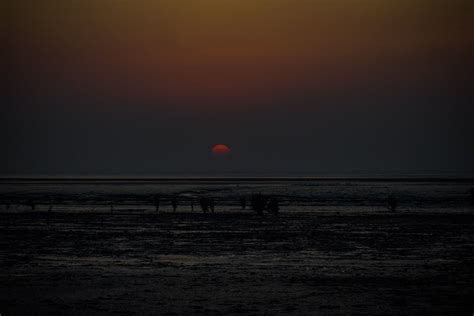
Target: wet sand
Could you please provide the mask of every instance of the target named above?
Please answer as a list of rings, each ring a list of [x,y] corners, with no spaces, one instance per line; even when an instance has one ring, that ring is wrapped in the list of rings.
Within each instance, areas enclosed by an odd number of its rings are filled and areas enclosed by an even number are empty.
[[[258,216],[249,212],[222,212],[214,214],[187,213],[119,212],[72,213],[57,211],[52,214],[51,223],[47,226],[47,212],[0,212],[0,314],[7,315],[42,313],[79,314],[123,313],[154,314],[176,313],[181,314],[334,314],[363,313],[378,314],[451,313],[472,315],[474,307],[474,213],[447,214],[430,212],[365,212],[344,214],[303,211],[285,209],[279,216]]]

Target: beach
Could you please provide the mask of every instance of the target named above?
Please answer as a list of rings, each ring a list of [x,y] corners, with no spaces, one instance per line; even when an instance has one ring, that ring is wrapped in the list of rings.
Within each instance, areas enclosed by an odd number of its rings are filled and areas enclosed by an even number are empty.
[[[474,290],[474,213],[464,196],[471,183],[459,182],[329,182],[298,182],[219,183],[73,184],[3,184],[2,191],[13,203],[0,211],[0,312],[5,315],[34,314],[330,314],[470,314],[474,309],[472,301]],[[238,197],[255,191],[277,195],[281,202],[280,214],[276,215],[265,213],[261,216],[239,206]],[[196,203],[192,212],[189,202],[198,194],[215,197],[216,212],[203,214]],[[401,202],[396,212],[389,211],[382,202],[386,192],[396,192]],[[162,200],[158,211],[151,201],[150,192],[159,192]],[[174,213],[169,202],[170,196],[179,196],[180,205]],[[36,201],[35,209],[23,204],[28,198]]]

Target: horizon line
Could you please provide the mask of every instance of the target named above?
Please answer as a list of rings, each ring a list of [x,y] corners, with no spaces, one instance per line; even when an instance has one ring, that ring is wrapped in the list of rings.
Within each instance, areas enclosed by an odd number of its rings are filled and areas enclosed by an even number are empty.
[[[63,181],[68,182],[160,182],[183,181],[280,181],[377,181],[467,181],[474,181],[474,175],[468,175],[464,176],[456,175],[427,175],[415,174],[413,175],[368,175],[364,176],[356,175],[352,176],[348,175],[340,176],[36,176],[0,176],[0,181],[5,182],[22,182],[26,181],[39,182],[43,181],[46,182]]]

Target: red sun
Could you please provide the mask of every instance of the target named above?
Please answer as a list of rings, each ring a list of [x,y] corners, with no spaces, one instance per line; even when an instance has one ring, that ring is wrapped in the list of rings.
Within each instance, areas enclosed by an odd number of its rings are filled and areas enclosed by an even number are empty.
[[[212,153],[219,156],[226,155],[230,154],[231,150],[227,145],[221,144],[217,144],[212,147]]]

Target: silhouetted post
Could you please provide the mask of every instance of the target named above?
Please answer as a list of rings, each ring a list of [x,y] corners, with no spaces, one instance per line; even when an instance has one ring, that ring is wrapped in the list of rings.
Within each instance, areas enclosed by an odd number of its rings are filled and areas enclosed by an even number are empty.
[[[214,199],[210,198],[209,201],[209,207],[212,213],[214,213],[214,209],[215,205],[214,203]]]
[[[154,201],[156,212],[160,211],[159,210],[161,200],[159,196],[157,194],[154,198]]]
[[[277,198],[273,197],[274,198],[271,198],[268,204],[268,208],[267,206],[269,212],[276,215],[277,214],[279,213],[279,202]]]
[[[398,200],[395,195],[392,194],[387,197],[386,202],[387,207],[390,211],[395,212],[398,206]]]
[[[172,198],[171,202],[173,209],[174,212],[176,212],[178,205],[178,200],[176,196]]]
[[[245,196],[241,196],[239,200],[240,205],[242,210],[244,210],[245,209],[247,204],[247,200]]]

